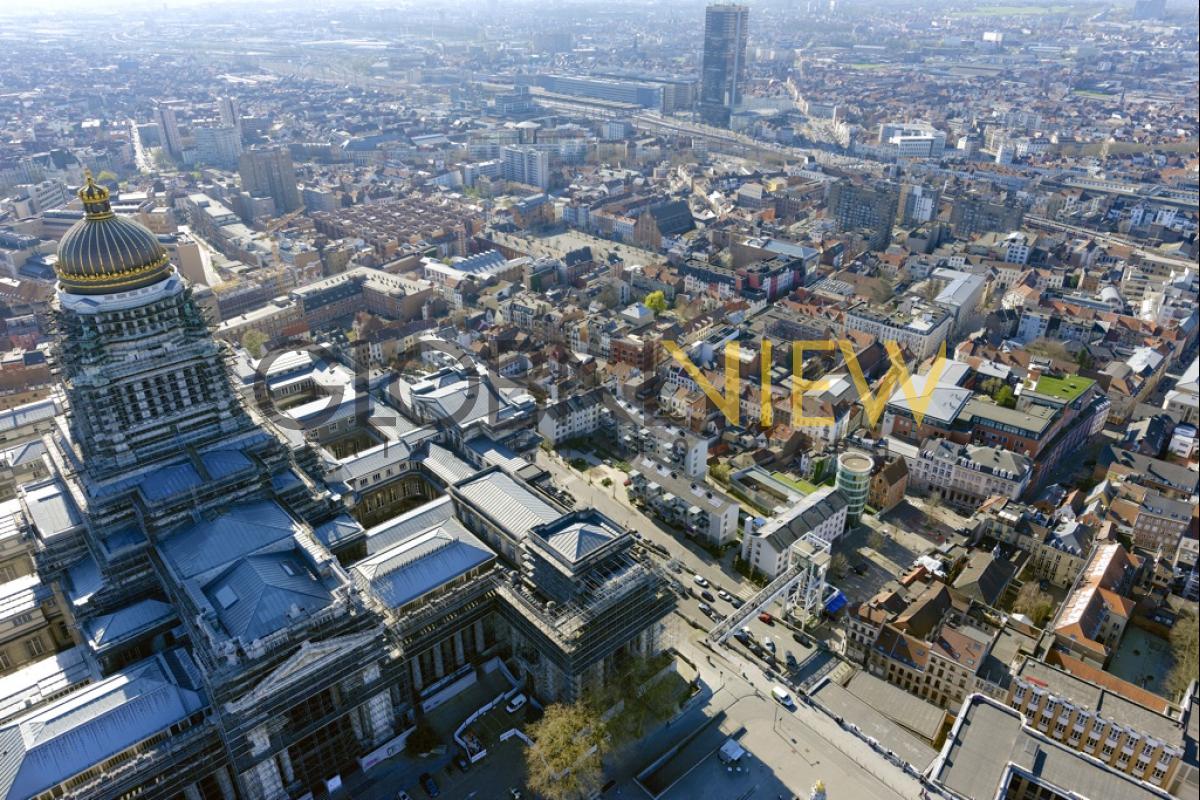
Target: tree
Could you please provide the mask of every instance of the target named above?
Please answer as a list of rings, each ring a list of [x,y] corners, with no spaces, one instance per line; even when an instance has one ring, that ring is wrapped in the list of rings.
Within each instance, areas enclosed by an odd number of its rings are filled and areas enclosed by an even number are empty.
[[[849,563],[847,558],[843,554],[839,553],[832,556],[830,563],[830,572],[836,577],[844,577],[849,568]]]
[[[597,295],[597,301],[609,309],[615,308],[620,301],[620,297],[618,289],[615,283],[607,283]]]
[[[254,358],[262,358],[264,347],[269,338],[263,332],[253,329],[249,329],[243,335],[241,341],[242,347]]]
[[[108,183],[117,179],[117,175],[111,171],[107,170],[102,170],[96,177],[96,182],[101,183]]]
[[[877,552],[882,552],[886,545],[887,540],[881,531],[873,528],[868,537],[868,546],[873,550]]]
[[[1005,384],[999,377],[991,377],[981,382],[980,386],[980,390],[985,393],[994,398],[999,391]]]
[[[1177,618],[1170,632],[1169,638],[1173,662],[1166,678],[1166,687],[1176,699],[1185,692],[1192,682],[1200,678],[1200,629],[1195,614],[1189,609],[1184,609]]]
[[[431,751],[440,744],[440,740],[435,730],[423,717],[417,723],[416,727],[406,740],[405,747],[410,754],[417,755],[422,755]]]
[[[1005,385],[998,390],[994,396],[996,403],[1000,406],[1006,408],[1015,408],[1016,404],[1016,398],[1011,386]]]
[[[726,485],[729,483],[731,472],[729,465],[724,463],[717,463],[709,468],[709,475],[718,482]]]
[[[667,302],[663,291],[657,290],[646,295],[643,304],[657,315],[663,313],[667,308]]]
[[[543,717],[530,727],[529,734],[533,743],[525,752],[527,785],[534,794],[552,800],[581,800],[600,787],[603,775],[601,760],[608,748],[608,737],[599,713],[586,703],[578,702],[570,705],[553,704],[546,707]]]
[[[1013,610],[1028,617],[1039,628],[1048,619],[1054,608],[1054,600],[1049,594],[1041,590],[1037,582],[1028,580],[1021,588],[1013,605]]]

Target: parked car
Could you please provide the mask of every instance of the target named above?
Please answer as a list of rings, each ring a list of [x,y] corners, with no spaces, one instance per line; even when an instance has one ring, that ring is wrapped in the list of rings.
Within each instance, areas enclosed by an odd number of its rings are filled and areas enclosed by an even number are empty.
[[[863,562],[858,562],[853,568],[854,573],[860,576],[865,575],[870,568]]]
[[[698,606],[699,611],[707,616],[711,615],[712,611],[711,606],[706,603],[699,603]]]
[[[804,633],[798,631],[793,633],[792,636],[795,641],[806,647],[813,647],[813,641]]]
[[[709,603],[713,603],[716,601],[716,597],[709,591],[705,590],[700,593],[701,598]]]
[[[789,669],[794,669],[798,666],[798,662],[795,656],[791,651],[787,651],[786,654],[785,659]]]
[[[510,787],[509,792],[510,800],[522,800],[523,796],[519,789]]]
[[[505,708],[506,712],[512,714],[524,707],[526,704],[528,699],[524,693],[519,693],[510,699]]]
[[[723,600],[730,602],[733,600],[733,596],[729,592],[722,588],[718,590],[717,595],[719,597]]]
[[[759,614],[758,619],[765,624],[769,625],[773,624],[773,619],[772,615],[766,612],[764,612]]]
[[[702,576],[698,574],[694,574],[693,579],[694,583],[703,588],[708,588],[710,585],[707,579]]]
[[[465,773],[469,771],[471,765],[469,759],[464,754],[460,753],[455,756],[454,762],[461,772]]]
[[[731,596],[729,601],[732,606],[736,609],[740,608],[744,605],[744,601],[739,598],[735,596]]]
[[[411,796],[404,790],[400,790],[397,794],[395,800],[412,800]]]
[[[733,635],[741,642],[746,643],[750,641],[753,636],[749,627],[744,626]]]
[[[438,797],[440,794],[440,790],[436,781],[430,773],[426,772],[420,775],[419,780],[422,787],[426,794],[430,797]]]
[[[778,686],[772,687],[772,695],[776,701],[785,707],[790,709],[794,707],[794,702],[789,692],[785,688]]]
[[[774,654],[776,650],[776,646],[774,640],[768,636],[763,636],[763,646],[769,651]]]

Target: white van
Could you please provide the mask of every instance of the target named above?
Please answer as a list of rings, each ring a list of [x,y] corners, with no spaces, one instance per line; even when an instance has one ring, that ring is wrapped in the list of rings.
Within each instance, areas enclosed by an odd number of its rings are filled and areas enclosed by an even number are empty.
[[[512,714],[524,707],[527,702],[527,697],[522,693],[517,693],[508,703],[505,708],[506,712]]]
[[[789,692],[781,686],[775,686],[772,690],[772,694],[775,700],[787,708],[793,708],[794,702]]]

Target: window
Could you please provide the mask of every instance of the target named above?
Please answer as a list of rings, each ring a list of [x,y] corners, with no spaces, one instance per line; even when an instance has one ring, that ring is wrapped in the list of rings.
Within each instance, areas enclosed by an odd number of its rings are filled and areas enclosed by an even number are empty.
[[[25,645],[31,659],[32,658],[37,658],[45,653],[45,647],[40,637],[41,636],[35,636],[25,641]]]
[[[0,650],[0,670],[7,670],[12,667],[12,663],[6,651]]]

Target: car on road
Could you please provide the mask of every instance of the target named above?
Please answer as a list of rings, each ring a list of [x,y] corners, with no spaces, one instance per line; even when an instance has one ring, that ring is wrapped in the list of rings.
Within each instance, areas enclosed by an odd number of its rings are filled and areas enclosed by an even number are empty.
[[[763,612],[758,615],[758,619],[765,624],[769,625],[773,624],[774,619],[770,613]]]
[[[711,585],[708,580],[702,576],[698,574],[694,574],[693,578],[693,582],[697,585],[703,588],[707,588]]]
[[[424,791],[429,797],[434,798],[440,796],[440,790],[436,781],[430,773],[426,772],[420,775],[419,781]]]
[[[713,603],[716,601],[716,597],[709,591],[705,590],[700,593],[701,598],[709,603]]]
[[[528,699],[524,693],[519,693],[511,698],[505,708],[506,712],[510,714],[514,713],[522,708],[526,705]]]

